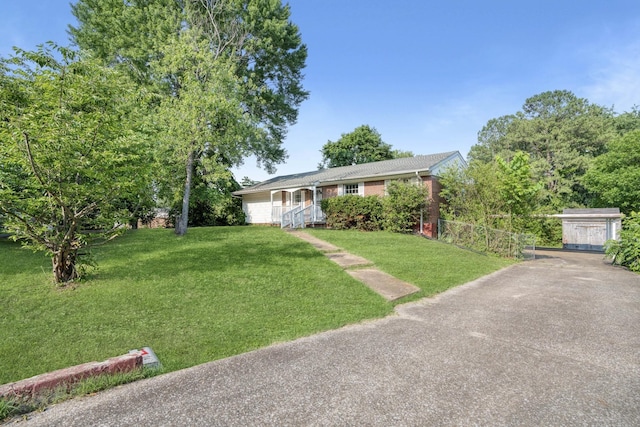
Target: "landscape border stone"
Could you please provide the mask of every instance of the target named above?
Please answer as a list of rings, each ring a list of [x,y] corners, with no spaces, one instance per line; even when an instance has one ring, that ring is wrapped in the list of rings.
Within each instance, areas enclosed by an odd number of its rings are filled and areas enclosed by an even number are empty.
[[[0,386],[0,397],[23,396],[33,396],[46,390],[52,390],[61,385],[69,385],[90,377],[106,374],[111,374],[128,372],[143,366],[143,356],[141,352],[139,353],[127,354],[111,358],[101,362],[90,362],[42,374],[23,380],[6,384]]]

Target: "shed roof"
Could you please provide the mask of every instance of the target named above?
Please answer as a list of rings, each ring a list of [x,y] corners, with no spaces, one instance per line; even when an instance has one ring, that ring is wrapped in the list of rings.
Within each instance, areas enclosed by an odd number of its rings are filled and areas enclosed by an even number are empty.
[[[619,214],[620,212],[619,208],[578,208],[572,209],[566,208],[568,209],[563,209],[563,214],[570,214],[574,215],[581,214]]]
[[[449,152],[426,155],[418,155],[410,157],[332,168],[275,177],[252,186],[237,191],[232,194],[237,195],[247,194],[281,189],[319,185],[343,181],[364,179],[419,172],[431,174],[436,167],[457,157],[462,158],[457,150]]]

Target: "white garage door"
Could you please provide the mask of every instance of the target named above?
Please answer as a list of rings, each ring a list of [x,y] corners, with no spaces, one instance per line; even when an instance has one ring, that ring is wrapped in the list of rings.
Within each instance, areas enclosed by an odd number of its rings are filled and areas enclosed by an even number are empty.
[[[271,198],[270,193],[257,193],[255,194],[249,194],[243,195],[243,210],[246,216],[246,222],[252,224],[270,224],[272,211]]]

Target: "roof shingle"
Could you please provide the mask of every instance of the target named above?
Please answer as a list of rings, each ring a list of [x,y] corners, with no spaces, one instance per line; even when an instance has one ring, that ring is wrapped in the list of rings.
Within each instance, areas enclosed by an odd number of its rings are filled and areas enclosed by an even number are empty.
[[[289,188],[312,186],[316,183],[320,185],[329,183],[329,182],[370,178],[420,171],[432,171],[434,166],[451,157],[460,154],[456,151],[426,155],[418,155],[411,157],[388,160],[319,170],[275,177],[233,193],[238,195]]]

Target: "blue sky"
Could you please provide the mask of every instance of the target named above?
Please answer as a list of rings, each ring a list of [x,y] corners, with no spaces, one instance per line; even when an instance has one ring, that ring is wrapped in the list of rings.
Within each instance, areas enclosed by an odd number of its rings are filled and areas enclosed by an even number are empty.
[[[456,150],[466,156],[471,146],[477,142],[477,133],[489,119],[519,111],[526,98],[548,90],[568,90],[595,103],[609,107],[620,113],[640,104],[640,0],[535,0],[523,1],[505,0],[395,1],[363,0],[291,0],[292,21],[298,25],[309,52],[304,84],[311,94],[300,110],[298,123],[291,128],[284,145],[290,157],[278,168],[277,175],[314,170],[321,159],[320,149],[329,140],[334,141],[362,124],[373,125],[393,148],[424,154]],[[8,56],[13,45],[29,50],[49,39],[67,45],[66,26],[75,23],[67,0],[3,0],[0,22],[0,55]],[[250,157],[243,167],[233,170],[238,179],[247,176],[257,181],[270,178]]]

